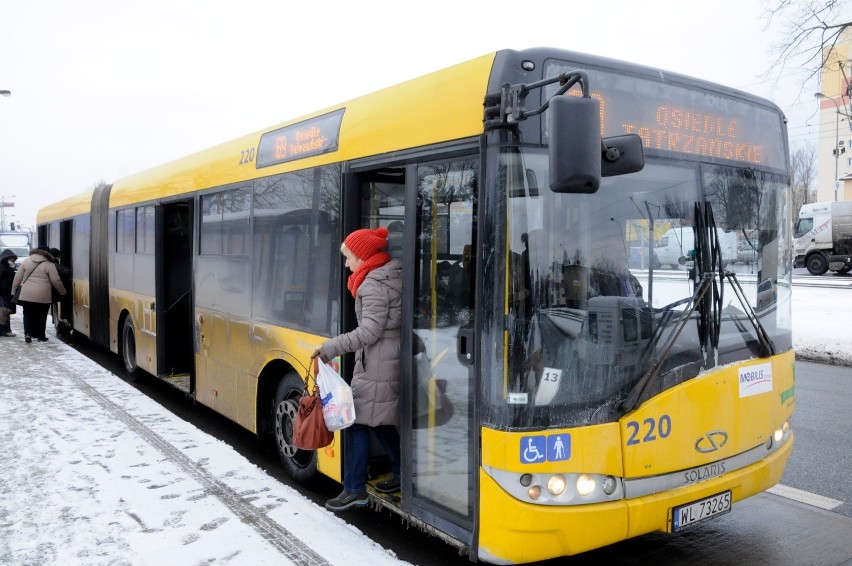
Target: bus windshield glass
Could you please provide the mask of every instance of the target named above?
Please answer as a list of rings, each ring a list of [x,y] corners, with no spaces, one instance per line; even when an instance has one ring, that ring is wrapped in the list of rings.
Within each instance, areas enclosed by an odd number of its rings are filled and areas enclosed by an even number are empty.
[[[503,372],[494,372],[496,382],[486,384],[490,409],[485,420],[498,427],[533,428],[583,425],[615,421],[622,415],[621,403],[653,363],[662,362],[650,392],[657,393],[716,366],[757,357],[757,333],[746,317],[749,309],[756,313],[778,351],[791,347],[789,237],[778,229],[788,226],[789,206],[784,197],[785,178],[752,168],[650,158],[641,173],[605,178],[596,195],[555,194],[537,181],[548,178],[547,150],[508,148],[502,153],[501,179],[506,183],[508,274],[503,305],[506,348]],[[688,312],[696,284],[690,276],[696,203],[706,203],[713,211],[723,263],[735,266],[738,246],[747,246],[755,252],[751,262],[741,264],[738,279],[749,304],[742,304],[726,281],[722,287],[718,349],[707,348],[698,311]],[[663,267],[654,252],[664,237],[679,246],[679,260]]]

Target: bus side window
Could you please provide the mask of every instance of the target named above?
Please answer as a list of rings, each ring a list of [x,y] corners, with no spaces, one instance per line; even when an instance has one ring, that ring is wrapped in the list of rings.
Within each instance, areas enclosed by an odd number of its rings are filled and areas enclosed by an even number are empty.
[[[403,234],[404,226],[403,222],[397,220],[390,223],[387,227],[388,232],[387,243],[387,250],[389,254],[393,259],[402,260],[403,246]]]

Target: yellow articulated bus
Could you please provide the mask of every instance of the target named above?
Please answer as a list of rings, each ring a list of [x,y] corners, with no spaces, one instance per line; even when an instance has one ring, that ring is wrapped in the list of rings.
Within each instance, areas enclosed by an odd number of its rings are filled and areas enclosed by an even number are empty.
[[[278,447],[281,462],[293,479],[307,485],[320,476],[341,480],[344,433],[327,450],[301,451],[290,440],[309,355],[323,340],[355,326],[340,246],[343,236],[360,227],[388,227],[390,253],[404,264],[401,403],[402,489],[398,494],[378,494],[371,485],[390,474],[387,459],[375,449],[369,488],[372,501],[452,544],[474,560],[507,565],[571,555],[651,532],[677,532],[730,511],[737,503],[778,483],[792,449],[795,396],[791,324],[791,219],[786,119],[775,105],[745,93],[661,70],[560,50],[499,51],[240,138],[41,209],[38,219],[39,241],[61,248],[73,272],[72,329],[120,355],[128,372],[151,373]],[[652,262],[655,242],[671,228],[692,232],[694,242],[683,268],[660,270]],[[722,234],[748,238],[756,252],[756,275],[736,275],[722,266]],[[350,379],[354,360],[342,358],[341,373]]]

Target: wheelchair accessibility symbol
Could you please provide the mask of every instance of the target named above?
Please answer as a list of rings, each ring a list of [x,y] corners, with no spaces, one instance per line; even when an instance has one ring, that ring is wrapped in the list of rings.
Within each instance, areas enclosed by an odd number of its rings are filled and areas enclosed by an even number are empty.
[[[561,461],[570,459],[571,447],[571,436],[567,433],[551,435],[526,436],[521,438],[520,457],[521,464],[529,464],[538,463],[546,461]]]

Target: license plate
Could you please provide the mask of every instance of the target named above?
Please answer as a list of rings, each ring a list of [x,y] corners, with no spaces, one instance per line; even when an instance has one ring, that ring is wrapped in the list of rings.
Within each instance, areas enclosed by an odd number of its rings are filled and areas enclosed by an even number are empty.
[[[673,532],[677,531],[715,517],[729,512],[731,508],[731,491],[727,491],[685,505],[673,508],[672,512]]]

